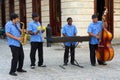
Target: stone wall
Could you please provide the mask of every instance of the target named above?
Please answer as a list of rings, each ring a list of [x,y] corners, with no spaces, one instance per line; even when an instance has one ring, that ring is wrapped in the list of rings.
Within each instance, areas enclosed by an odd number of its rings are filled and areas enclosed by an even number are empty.
[[[42,19],[41,17],[42,25],[45,26],[49,23],[49,0],[41,0],[41,13]],[[27,17],[27,23],[33,19],[31,18],[32,12],[32,0],[26,0],[26,7],[27,11],[26,9]]]
[[[19,15],[20,14],[19,7],[19,0],[14,0],[15,12],[15,13]]]
[[[120,39],[120,0],[114,0],[114,38],[119,39]]]
[[[0,5],[0,28],[2,26],[1,21],[1,2]]]
[[[82,36],[84,35],[88,35],[87,33],[87,29],[89,24],[91,21],[91,16],[94,12],[94,0],[61,0],[61,14],[62,26],[67,23],[66,21],[67,17],[72,17],[73,19],[73,25],[74,23],[77,27],[78,31],[78,35]],[[120,24],[119,26],[120,22],[120,0],[114,0],[114,38],[120,38]],[[49,0],[41,0],[41,9],[42,21],[42,25],[45,26],[50,23],[49,6]],[[27,24],[30,20],[31,22],[32,6],[32,0],[26,0],[26,9]],[[9,19],[9,6],[8,1],[10,0],[6,0],[5,2],[6,6],[5,4],[6,17],[6,21],[10,20]],[[15,2],[14,1],[15,5],[15,14],[16,12],[19,16],[19,0],[14,0]],[[1,17],[0,18],[0,24],[1,22]],[[1,12],[0,15],[1,16]]]
[[[5,6],[5,13],[6,17],[5,15],[6,19],[6,23],[10,18],[9,13],[9,0],[5,0],[5,4],[8,4],[6,5]]]
[[[26,15],[27,19],[26,17],[27,21],[27,25],[28,23],[28,22],[32,20],[31,16],[32,14],[32,0],[26,0],[26,10],[27,8],[26,12],[27,14]]]
[[[9,19],[10,17],[9,14],[10,16],[9,9],[9,0],[5,0],[5,11],[6,17],[5,15],[6,19],[6,23]],[[15,5],[14,3],[15,9],[15,13],[19,15],[20,14],[19,11],[19,0],[14,0]]]
[[[62,2],[62,6],[61,4],[62,9],[61,13],[62,11],[62,25],[66,24],[66,21],[67,17],[72,17],[73,19],[73,25],[74,23],[77,27],[78,31],[78,35],[82,36],[85,35],[89,35],[87,33],[87,29],[89,24],[91,21],[91,16],[94,12],[94,5],[93,1],[95,0],[61,0]]]
[[[43,26],[47,26],[48,23],[49,25],[50,21],[49,8],[49,0],[41,0],[41,12],[42,20],[42,24]]]

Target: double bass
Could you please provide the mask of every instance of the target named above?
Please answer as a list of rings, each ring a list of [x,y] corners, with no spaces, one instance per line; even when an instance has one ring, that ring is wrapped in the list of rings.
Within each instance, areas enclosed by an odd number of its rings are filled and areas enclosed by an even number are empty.
[[[98,46],[96,50],[96,56],[99,61],[105,61],[103,62],[108,61],[109,61],[113,59],[114,55],[114,50],[112,46],[111,45],[111,41],[113,37],[111,33],[111,32],[108,31],[106,27],[108,25],[104,25],[105,24],[103,20],[103,25],[103,26],[101,34],[101,36]],[[107,8],[104,12],[103,16],[106,17],[106,15],[108,11]]]

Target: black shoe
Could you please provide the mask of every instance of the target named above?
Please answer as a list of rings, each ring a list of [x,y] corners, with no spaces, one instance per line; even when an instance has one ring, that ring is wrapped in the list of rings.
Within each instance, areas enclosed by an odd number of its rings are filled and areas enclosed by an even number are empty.
[[[17,76],[18,75],[14,72],[10,72],[9,74],[13,76]]]
[[[71,63],[71,65],[75,65],[75,63]]]
[[[107,65],[107,63],[103,63],[102,65]]]
[[[38,67],[48,67],[45,65],[38,65]]]
[[[17,72],[28,72],[26,70],[20,69],[22,70],[17,70]]]
[[[65,63],[64,62],[63,66],[67,66],[69,64]]]
[[[31,69],[35,69],[35,66],[31,66]]]
[[[96,64],[91,64],[92,66],[96,66]]]
[[[99,63],[99,65],[107,65],[104,61],[103,63]]]

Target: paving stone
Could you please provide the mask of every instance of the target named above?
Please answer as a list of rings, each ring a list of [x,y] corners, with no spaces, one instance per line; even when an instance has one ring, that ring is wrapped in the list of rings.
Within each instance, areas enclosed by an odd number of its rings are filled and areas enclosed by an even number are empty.
[[[30,45],[28,42],[27,45],[24,45],[25,58],[24,63],[24,69],[27,70],[27,73],[17,73],[18,75],[17,77],[11,76],[8,74],[10,69],[11,64],[11,53],[10,49],[7,45],[7,40],[1,40],[0,38],[0,80],[120,80],[120,45],[115,45],[113,46],[115,53],[114,57],[112,61],[107,62],[108,65],[104,66],[96,64],[98,65],[94,67],[90,65],[89,52],[88,43],[84,43],[78,44],[83,47],[80,47],[76,48],[76,59],[80,65],[84,66],[84,68],[80,68],[76,66],[74,66],[70,64],[68,64],[68,66],[64,67],[67,69],[63,69],[58,66],[63,64],[63,60],[64,48],[60,45],[52,45],[52,47],[46,47],[45,43],[44,46],[44,64],[48,65],[47,66],[46,68],[42,68],[37,66],[36,67],[35,69],[30,69],[30,60],[29,56],[30,52]],[[36,54],[36,59],[38,58]],[[39,60],[36,60],[36,64],[37,62]],[[115,40],[113,43],[116,42]]]

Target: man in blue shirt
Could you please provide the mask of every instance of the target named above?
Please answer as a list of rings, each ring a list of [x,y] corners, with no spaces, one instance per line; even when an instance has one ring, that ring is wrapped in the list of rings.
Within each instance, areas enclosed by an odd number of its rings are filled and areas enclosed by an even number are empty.
[[[37,13],[33,13],[32,15],[32,19],[34,19],[30,22],[29,23],[28,28],[28,32],[31,36],[30,35],[31,48],[30,55],[31,65],[30,65],[32,70],[33,69],[35,68],[35,63],[36,59],[35,58],[36,51],[38,48],[38,61],[39,59],[38,64],[39,68],[41,65],[41,67],[45,67],[45,65],[43,65],[43,48],[42,33],[45,31],[41,29],[40,30],[41,25],[39,21],[39,15]],[[39,26],[39,30],[38,28]]]
[[[17,76],[16,72],[15,74],[16,70],[19,72],[26,72],[26,71],[22,69],[23,65],[24,57],[24,53],[23,48],[21,44],[22,39],[21,36],[21,31],[20,26],[18,22],[19,18],[18,20],[18,15],[14,13],[12,13],[10,17],[10,21],[7,22],[5,26],[5,30],[8,41],[8,44],[11,49],[12,55],[11,65],[11,69],[9,73],[10,75]],[[18,67],[17,69],[17,64],[19,64]]]
[[[96,65],[95,52],[95,51],[98,46],[99,42],[102,29],[103,25],[102,21],[98,21],[98,19],[96,15],[92,15],[92,19],[93,23],[92,21],[88,27],[88,33],[91,38],[89,42],[90,56],[91,65],[94,66]],[[98,60],[98,64],[103,65],[105,65],[105,63],[101,61]]]
[[[70,48],[71,60],[71,64],[74,65],[75,53],[75,46],[76,42],[68,42],[64,43],[65,47],[64,58],[64,65],[67,65],[68,61],[69,54],[69,50]],[[72,36],[76,36],[77,32],[76,26],[72,24],[72,19],[73,18],[69,17],[67,19],[68,24],[64,25],[62,29],[62,32],[63,36],[67,37]]]

